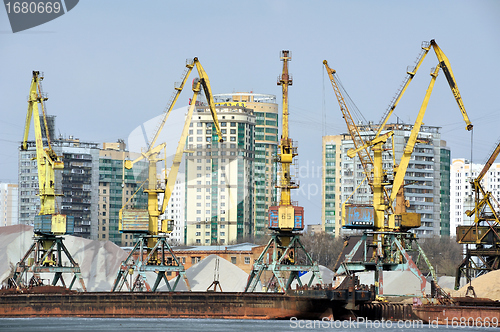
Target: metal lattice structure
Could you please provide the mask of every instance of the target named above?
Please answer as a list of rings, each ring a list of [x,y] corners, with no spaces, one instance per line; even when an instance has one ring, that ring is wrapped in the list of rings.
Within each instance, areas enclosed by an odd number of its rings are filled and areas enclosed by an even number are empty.
[[[184,267],[174,253],[167,241],[167,238],[163,236],[141,236],[126,259],[122,263],[113,287],[112,291],[121,291],[125,284],[130,291],[150,291],[155,293],[163,280],[169,291],[175,290],[179,281],[183,279],[186,284],[188,290],[190,290],[190,286],[186,276]],[[152,288],[148,281],[146,272],[152,272],[158,274]],[[172,286],[168,282],[167,276],[173,274],[177,275]],[[155,238],[155,245],[151,248],[147,246],[151,237]],[[127,276],[131,278],[130,283],[127,279]]]
[[[40,286],[44,284],[40,274],[45,273],[54,274],[51,283],[54,287],[60,282],[62,286],[71,289],[74,285],[76,280],[78,280],[84,292],[86,289],[79,266],[73,258],[63,242],[63,236],[58,236],[42,235],[36,237],[33,244],[21,260],[16,264],[13,276],[10,279],[11,286],[17,287],[24,286]],[[33,275],[27,285],[23,285],[22,278],[29,273]],[[69,286],[64,279],[63,274],[72,274],[73,276]],[[66,258],[69,262],[71,266],[67,266]]]

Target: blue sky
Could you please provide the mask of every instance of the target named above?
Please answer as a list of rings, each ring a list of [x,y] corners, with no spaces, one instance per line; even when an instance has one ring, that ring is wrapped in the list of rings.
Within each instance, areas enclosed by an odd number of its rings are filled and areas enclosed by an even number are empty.
[[[299,165],[303,166],[302,193],[297,199],[306,208],[306,223],[320,222],[320,175],[317,170],[321,163],[321,134],[341,134],[346,128],[322,63],[325,58],[338,73],[344,86],[366,119],[378,122],[403,79],[408,65],[412,64],[419,53],[421,41],[435,39],[449,58],[468,114],[475,127],[473,135],[473,162],[484,162],[500,134],[500,107],[497,100],[500,72],[500,1],[271,1],[81,1],[73,10],[46,24],[15,34],[11,31],[5,10],[0,8],[0,113],[0,168],[2,181],[17,181],[18,146],[22,138],[32,69],[45,72],[44,91],[49,94],[48,113],[57,115],[57,131],[66,136],[72,135],[84,141],[99,142],[126,139],[132,130],[162,112],[184,68],[185,59],[197,56],[209,75],[214,93],[248,91],[276,95],[281,104],[281,89],[275,83],[281,71],[279,53],[283,48],[293,51],[290,67],[294,82],[289,91],[290,107],[290,135],[299,145]],[[442,137],[452,149],[452,158],[471,158],[471,139],[443,74],[438,79],[424,119],[425,125],[442,126]],[[437,63],[436,55],[429,53],[419,72],[394,113],[403,121],[413,123],[430,80],[429,72]],[[176,106],[185,106],[191,92],[184,92]]]

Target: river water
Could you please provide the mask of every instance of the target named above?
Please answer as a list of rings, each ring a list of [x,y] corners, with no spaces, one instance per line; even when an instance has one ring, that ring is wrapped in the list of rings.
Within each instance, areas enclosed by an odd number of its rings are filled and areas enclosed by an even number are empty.
[[[384,329],[388,329],[395,332],[400,331],[417,330],[423,332],[442,331],[446,330],[453,331],[499,331],[493,327],[471,327],[435,326],[425,325],[417,321],[398,322],[378,321],[363,322],[359,321],[328,321],[284,320],[280,321],[274,320],[242,320],[220,319],[185,319],[121,318],[97,318],[2,318],[0,322],[0,331],[48,331],[52,332],[59,331],[69,331],[73,332],[82,331],[181,331],[205,332],[218,331],[224,332],[241,331],[261,332],[270,331],[274,332],[287,331],[325,331],[329,330],[344,331],[350,330],[373,331]]]

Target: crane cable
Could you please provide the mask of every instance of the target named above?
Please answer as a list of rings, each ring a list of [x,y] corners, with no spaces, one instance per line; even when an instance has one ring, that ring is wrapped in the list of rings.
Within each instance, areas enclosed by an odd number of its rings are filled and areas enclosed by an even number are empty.
[[[322,83],[323,81],[322,92],[322,132],[323,136],[326,136],[326,110],[325,91],[325,71],[323,70],[323,66],[321,66],[322,78],[323,78]]]
[[[471,148],[470,155],[471,169],[471,173],[472,175],[472,171],[473,157],[473,136],[474,128],[472,128],[471,131]]]

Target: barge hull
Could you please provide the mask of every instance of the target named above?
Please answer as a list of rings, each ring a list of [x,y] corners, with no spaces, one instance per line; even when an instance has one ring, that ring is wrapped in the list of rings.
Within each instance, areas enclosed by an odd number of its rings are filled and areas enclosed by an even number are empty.
[[[175,318],[219,318],[242,319],[288,319],[292,317],[303,319],[320,319],[333,313],[340,319],[343,313],[348,314],[341,303],[324,299],[293,296],[283,294],[255,293],[174,292],[164,293],[146,293],[142,292],[132,293],[121,292],[117,293],[102,292],[103,293],[51,294],[8,294],[0,295],[0,317],[94,317],[113,318],[136,317]]]

